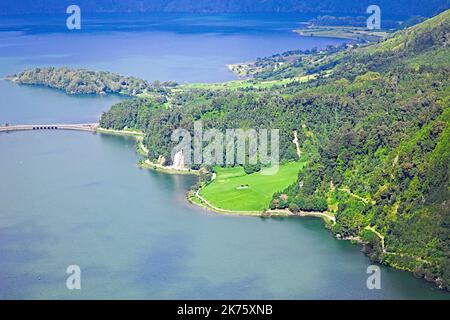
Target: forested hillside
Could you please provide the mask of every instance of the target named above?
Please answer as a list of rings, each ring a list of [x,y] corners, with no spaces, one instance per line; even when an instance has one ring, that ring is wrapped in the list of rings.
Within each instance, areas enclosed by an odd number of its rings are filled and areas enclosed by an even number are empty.
[[[101,126],[117,129],[128,127],[143,129],[146,133],[145,144],[149,150],[149,158],[156,159],[162,155],[169,159],[174,144],[170,139],[173,130],[179,128],[193,129],[193,121],[201,119],[205,128],[281,128],[281,160],[287,161],[296,159],[296,150],[292,142],[294,129],[298,133],[302,151],[309,156],[308,169],[301,172],[296,183],[287,189],[277,193],[267,207],[300,210],[327,210],[335,215],[336,223],[331,229],[341,237],[359,237],[369,244],[365,247],[372,259],[413,272],[445,288],[450,289],[450,200],[449,177],[450,143],[450,10],[442,14],[421,24],[397,33],[382,43],[315,54],[320,55],[306,58],[298,53],[277,72],[269,67],[261,72],[253,82],[258,84],[261,79],[275,81],[273,86],[231,88],[215,86],[198,89],[180,87],[170,92],[166,103],[159,103],[151,99],[142,99],[125,102],[112,107],[101,119]],[[295,81],[307,75],[310,81]]]

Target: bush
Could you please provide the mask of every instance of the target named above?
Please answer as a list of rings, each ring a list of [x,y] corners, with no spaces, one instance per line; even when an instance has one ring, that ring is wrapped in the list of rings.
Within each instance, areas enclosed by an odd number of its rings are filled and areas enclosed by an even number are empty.
[[[289,206],[289,210],[293,212],[297,212],[301,211],[298,209],[300,209],[298,205],[294,203],[291,203]]]
[[[245,164],[243,167],[246,174],[251,174],[257,172],[259,172],[261,169],[261,165],[259,164],[253,165],[249,164]]]

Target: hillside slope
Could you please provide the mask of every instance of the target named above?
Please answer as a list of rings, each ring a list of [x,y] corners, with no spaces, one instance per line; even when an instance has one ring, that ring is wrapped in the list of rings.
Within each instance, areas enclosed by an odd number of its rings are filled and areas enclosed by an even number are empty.
[[[300,174],[296,183],[274,195],[273,201],[266,205],[276,209],[314,210],[326,202],[330,213],[335,214],[336,222],[332,231],[342,237],[358,237],[366,243],[365,247],[371,258],[380,262],[416,273],[444,288],[450,289],[450,195],[449,191],[450,127],[450,65],[449,34],[450,10],[419,25],[398,33],[383,43],[328,54],[311,65],[302,66],[301,72],[316,74],[308,83],[291,82],[272,87],[234,88],[205,86],[199,89],[172,90],[165,105],[142,100],[129,101],[113,107],[101,120],[101,126],[119,129],[132,126],[145,130],[146,136],[144,141],[149,151],[148,157],[155,160],[161,155],[170,160],[170,153],[175,144],[170,138],[174,128],[193,129],[193,120],[203,120],[203,128],[277,128],[281,130],[280,156],[283,161],[296,160],[296,149],[292,143],[293,131],[297,131],[302,151],[308,154],[310,161],[307,169]]]

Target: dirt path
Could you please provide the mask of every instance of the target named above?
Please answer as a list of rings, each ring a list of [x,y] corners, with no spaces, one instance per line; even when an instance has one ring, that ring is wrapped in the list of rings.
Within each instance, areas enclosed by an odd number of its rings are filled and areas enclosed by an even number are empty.
[[[203,202],[209,207],[215,211],[219,212],[217,213],[232,214],[241,215],[258,216],[262,215],[262,212],[256,211],[239,211],[229,210],[223,209],[216,207],[210,203],[198,193],[202,190],[200,189],[198,189],[195,194],[197,198],[198,198]]]
[[[305,216],[320,217],[325,218],[332,221],[334,223],[336,223],[336,221],[335,217],[325,212],[310,212],[300,211],[297,215],[301,216]]]
[[[301,156],[301,152],[299,144],[298,139],[297,131],[293,131],[294,137],[294,138],[292,142],[296,145],[297,154],[300,161]]]
[[[347,187],[343,187],[345,188],[340,188],[337,190],[344,192],[345,192],[350,195],[350,196],[355,198],[367,204],[375,204],[375,201],[368,199],[362,197],[351,192],[351,190]]]
[[[377,235],[381,241],[381,244],[383,253],[387,253],[385,247],[384,236],[376,230],[374,226],[366,226],[365,229],[370,231]]]
[[[311,212],[301,211],[298,213],[294,213],[287,209],[276,209],[270,210],[265,211],[265,213],[270,214],[281,214],[285,216],[295,216],[308,217],[306,216],[314,217],[318,217],[327,219],[335,223],[336,221],[335,217],[324,212]],[[196,191],[195,195],[210,208],[215,211],[219,213],[230,214],[242,215],[255,216],[263,216],[264,212],[255,211],[238,211],[222,209],[215,206],[210,203],[198,193],[202,190],[200,189]]]

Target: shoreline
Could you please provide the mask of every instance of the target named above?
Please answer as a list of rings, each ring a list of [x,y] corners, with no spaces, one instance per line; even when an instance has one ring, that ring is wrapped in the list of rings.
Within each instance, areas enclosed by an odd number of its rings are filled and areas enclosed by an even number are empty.
[[[315,26],[309,25],[305,28],[291,30],[295,33],[303,37],[312,37],[323,38],[338,39],[352,41],[363,42],[367,42],[371,43],[380,41],[388,37],[389,33],[385,30],[372,31],[362,27],[348,26]]]
[[[161,172],[168,174],[172,174],[191,175],[195,175],[197,176],[201,173],[197,170],[185,169],[186,170],[172,168],[172,167],[163,166],[152,162],[148,159],[139,162],[138,165],[140,168],[145,169]]]
[[[311,217],[318,218],[322,219],[325,223],[333,225],[336,221],[334,217],[323,212],[310,212],[302,211],[295,213],[287,209],[280,209],[257,211],[244,211],[224,209],[218,208],[211,204],[198,193],[202,189],[198,189],[193,196],[187,195],[187,200],[192,204],[217,214],[233,215],[238,216],[260,217],[264,218],[277,217]]]
[[[368,191],[370,195],[365,194],[365,188],[356,188],[356,183],[353,183],[353,177],[354,177],[356,182],[358,182],[359,177],[364,178],[367,176],[367,182],[372,176],[364,172],[359,172],[365,170],[360,170],[360,167],[363,167],[367,164],[362,161],[366,160],[366,155],[361,156],[361,166],[355,159],[355,170],[353,171],[349,170],[351,179],[347,179],[346,175],[340,184],[339,180],[338,183],[337,190],[347,193],[349,195],[342,195],[346,197],[342,201],[340,196],[328,196],[328,192],[327,195],[326,200],[329,204],[328,209],[325,207],[321,208],[321,210],[325,209],[329,211],[319,212],[293,212],[288,209],[271,210],[267,209],[262,209],[259,207],[269,207],[268,201],[262,200],[256,201],[256,206],[255,203],[251,204],[246,203],[250,198],[247,193],[242,192],[243,196],[241,199],[238,198],[233,202],[227,200],[233,198],[219,191],[214,195],[205,191],[207,189],[203,190],[204,185],[201,183],[203,179],[203,171],[196,172],[196,170],[184,169],[183,166],[178,166],[176,161],[174,165],[170,165],[164,166],[164,161],[156,160],[155,155],[157,156],[160,153],[158,149],[153,149],[153,147],[150,147],[151,143],[149,138],[157,137],[152,134],[150,130],[146,129],[144,130],[150,135],[145,138],[144,132],[135,131],[124,128],[124,130],[118,130],[99,128],[96,130],[92,130],[92,133],[97,134],[113,135],[120,136],[128,136],[133,138],[121,138],[127,145],[126,149],[134,148],[138,155],[131,155],[138,158],[132,158],[131,162],[134,170],[138,169],[134,165],[137,164],[139,169],[144,169],[158,171],[162,173],[168,174],[179,175],[201,175],[194,180],[188,180],[187,184],[192,186],[186,186],[186,188],[192,188],[194,190],[182,195],[190,204],[198,206],[197,208],[191,210],[197,210],[199,206],[203,210],[207,210],[215,214],[228,215],[243,216],[247,216],[264,218],[288,217],[292,216],[307,217],[314,217],[323,219],[326,223],[325,227],[329,229],[334,237],[338,240],[347,240],[354,244],[361,244],[359,245],[369,244],[373,245],[374,253],[365,253],[366,256],[370,256],[370,259],[376,261],[376,264],[385,265],[389,266],[395,269],[404,270],[415,274],[415,268],[406,269],[410,266],[420,266],[416,269],[422,270],[422,266],[420,264],[423,262],[428,262],[425,260],[422,261],[421,255],[426,259],[431,259],[430,261],[438,261],[435,266],[440,266],[440,260],[435,260],[435,251],[440,251],[441,247],[435,247],[438,249],[434,249],[435,239],[432,239],[433,242],[430,242],[430,248],[428,248],[428,238],[423,239],[418,237],[415,240],[416,234],[411,235],[407,232],[408,230],[404,232],[406,239],[410,241],[412,245],[409,245],[407,241],[404,242],[408,245],[404,245],[401,241],[403,238],[403,230],[398,230],[397,234],[392,235],[392,229],[390,225],[390,220],[396,221],[397,217],[397,213],[399,205],[403,203],[403,200],[410,200],[405,196],[403,199],[400,195],[396,203],[394,200],[388,202],[383,209],[386,209],[387,214],[378,214],[378,212],[372,213],[366,215],[365,211],[357,206],[354,212],[349,211],[348,215],[340,215],[341,210],[340,210],[339,206],[341,202],[347,203],[347,196],[355,199],[348,199],[349,206],[354,202],[349,202],[352,201],[357,202],[356,199],[363,203],[369,207],[374,205],[376,203],[372,199],[373,194],[375,194],[376,188],[380,183],[380,191],[386,186],[377,180],[373,184],[369,183],[367,184],[370,186],[374,185],[374,187]],[[301,22],[301,29],[305,26],[305,29],[291,30],[296,33],[296,36],[300,35],[302,37],[326,38],[347,39],[345,42],[355,43],[360,41],[362,42],[350,47],[355,49],[356,47],[363,46],[366,41],[369,42],[369,40],[365,40],[362,38],[368,37],[370,38],[375,35],[363,33],[355,27],[354,30],[348,29],[344,29],[347,27],[331,26],[322,26],[318,25],[316,26],[312,25],[313,28],[309,29],[306,27],[310,24],[307,22]],[[387,48],[387,51],[391,50],[393,58],[398,59],[402,63],[411,64],[410,68],[414,70],[414,66],[412,66],[414,63],[416,69],[420,69],[417,67],[422,67],[422,64],[425,68],[428,64],[430,69],[433,70],[437,69],[440,63],[437,59],[436,65],[434,58],[436,57],[440,58],[441,53],[439,52],[434,53],[434,51],[430,52],[434,55],[428,55],[428,52],[432,50],[430,48],[426,49],[426,46],[423,50],[423,43],[416,44],[419,49],[419,44],[422,51],[418,50],[413,50],[410,58],[409,55],[409,51],[405,51],[403,58],[402,54],[402,50],[397,47],[393,46],[393,49]],[[275,77],[270,77],[266,78],[262,77],[261,80],[255,80],[253,84],[248,84],[244,82],[240,83],[237,79],[232,81],[228,84],[223,87],[224,90],[232,90],[236,87],[246,89],[255,89],[256,92],[258,89],[263,88],[267,85],[269,85],[270,79],[279,79],[271,81],[277,81],[278,84],[272,86],[283,86],[287,87],[279,90],[282,93],[286,93],[287,99],[289,99],[291,94],[301,96],[304,91],[298,91],[295,89],[290,90],[287,85],[283,84],[286,79],[291,79],[292,78],[287,78],[290,74],[280,69],[281,76]],[[377,57],[375,53],[372,57],[369,51],[368,56],[374,58],[374,63],[379,62],[373,70],[378,71],[383,75],[383,73],[389,74],[391,67],[391,62],[385,57],[382,55],[386,52],[381,52],[380,56],[380,60],[375,61]],[[331,63],[323,65],[323,78],[326,78],[330,77],[330,81],[334,81],[332,70],[334,70],[336,65],[339,67],[341,63],[341,59],[337,58],[335,67],[333,65],[334,61],[330,58]],[[316,94],[322,99],[322,94],[324,96],[323,100],[327,101],[326,100],[327,96],[326,96],[328,87],[326,85],[328,82],[324,81],[325,85],[323,85],[321,81],[318,81]],[[320,61],[315,64],[308,62],[308,67],[311,67],[311,72],[315,72],[318,70],[319,78],[322,78],[322,63],[320,59],[318,60],[310,59],[314,61]],[[176,104],[172,101],[176,99],[171,100],[172,97],[172,91],[180,90],[183,91],[183,89],[177,86],[172,89],[169,89],[169,94],[167,94],[167,102],[163,103],[165,107],[171,107]],[[418,33],[412,33],[412,36],[410,38],[408,33],[405,34],[409,37],[403,42],[400,37],[399,42],[405,44],[406,48],[409,49],[408,43],[412,40],[419,40],[423,39],[428,40],[424,37],[422,38]],[[310,137],[312,141],[313,137],[306,134],[311,133],[317,133],[321,130],[315,130],[316,127],[312,128],[305,129],[305,136]],[[166,195],[170,201],[164,205],[167,207],[171,207],[170,200],[174,198],[174,193],[167,190]],[[352,191],[347,187],[342,186],[341,183],[346,181],[352,182],[350,185],[353,190],[353,192],[357,193],[361,192],[362,197],[357,194],[352,193]],[[240,209],[248,209],[252,210],[254,209],[262,211],[237,211],[232,210],[220,209],[220,207],[227,207],[231,208]],[[421,231],[421,229],[434,224],[430,223],[429,224],[427,219],[424,223],[418,224],[417,230]],[[319,138],[315,137],[315,141],[312,142],[320,146],[317,148],[322,148],[323,143],[322,142],[319,135]],[[384,184],[387,184],[387,187],[390,187],[391,181],[393,185],[399,181],[403,181],[403,178],[399,178],[396,182],[393,178]],[[422,53],[426,57],[433,57],[433,60],[428,61],[424,62],[420,61]],[[355,228],[351,225],[347,227],[347,221],[353,221],[353,220],[358,222]],[[116,138],[107,139],[107,136],[97,136],[97,140],[116,140]],[[380,97],[387,94],[381,84],[380,93]],[[334,176],[333,173],[336,170],[332,169],[330,175],[331,180],[330,184],[332,185]],[[415,149],[408,150],[410,149],[405,150],[401,149],[399,150],[404,151],[407,156],[409,152],[413,153]],[[419,247],[424,244],[427,245],[426,249],[416,250],[415,251],[416,247],[421,248]],[[214,88],[206,89],[211,90],[221,89],[221,85],[217,84]],[[186,94],[186,100],[189,102],[196,101]],[[415,259],[421,263],[415,263],[409,262],[410,258]],[[363,67],[367,66],[370,70],[370,64],[366,64],[365,61],[361,63]],[[237,74],[229,67],[232,65],[227,65],[227,69],[234,74]],[[409,227],[411,226],[415,226],[415,224],[409,224],[407,220],[404,225]],[[354,220],[355,213],[360,214],[364,217],[359,219],[358,215]],[[431,31],[438,30],[436,26],[432,24]],[[421,190],[419,191],[423,193],[422,198],[426,198],[426,192]],[[368,120],[371,113],[364,113],[364,117],[367,117]],[[399,144],[403,142],[403,137],[399,135]],[[278,70],[278,65],[275,61],[274,66],[274,70]],[[429,91],[433,94],[440,91],[432,89]],[[171,177],[165,177],[169,180],[177,180],[177,177],[169,178]],[[309,34],[301,34],[304,32],[301,30],[309,30]],[[298,72],[295,68],[292,69],[294,70],[291,74],[294,75]],[[255,93],[255,100],[257,100],[263,93],[260,96],[259,92],[257,96]],[[377,107],[380,103],[376,104],[372,109],[376,111]],[[417,86],[421,88],[422,82],[417,81],[418,85]],[[430,233],[434,233],[434,229],[430,230],[424,230]],[[329,108],[326,104],[324,109],[326,113]],[[413,256],[409,256],[408,253],[417,255],[417,259]],[[435,163],[430,161],[430,167],[432,168]],[[437,41],[436,47],[440,47],[441,43]],[[399,194],[405,193],[402,188],[398,193]],[[341,239],[341,235],[336,232],[343,232],[344,235]],[[424,30],[426,32],[432,33],[429,28]],[[428,156],[428,151],[424,152],[424,157]],[[398,156],[397,156],[393,163],[397,164]],[[399,220],[398,225],[402,226],[403,222]],[[354,75],[356,76],[360,73],[355,70]],[[398,121],[397,120],[394,115],[392,122]],[[436,283],[437,279],[433,279],[429,281]],[[242,103],[242,99],[238,98],[238,103]],[[384,158],[381,157],[381,164],[383,165]],[[13,81],[5,78],[0,80],[9,81]],[[376,167],[369,162],[369,167]],[[341,36],[330,36],[330,34],[336,34]],[[199,184],[194,187],[192,185],[196,182]],[[421,70],[416,70],[416,74],[419,74]],[[272,97],[272,90],[268,95],[268,96]],[[344,92],[343,96],[344,98],[346,93],[348,97],[348,92]],[[274,183],[274,180],[270,180],[269,183],[270,184]],[[278,207],[278,203],[277,205],[269,205],[272,207]],[[349,76],[347,77],[352,81],[353,77]],[[381,101],[381,106],[381,107],[385,107],[382,104],[385,101]],[[389,149],[385,152],[389,155],[390,150]],[[195,88],[196,84],[194,83],[191,87]],[[295,140],[297,140],[297,136],[295,131]],[[341,80],[338,73],[337,79]],[[185,91],[190,91],[189,86]],[[64,89],[53,88],[56,90],[62,90]],[[392,192],[396,197],[397,195],[397,190],[396,193]],[[414,238],[415,242],[414,243],[410,240]],[[436,274],[433,269],[431,274]],[[393,97],[393,103],[396,103],[396,101]],[[297,128],[297,122],[293,125]],[[421,142],[421,140],[417,140],[417,144]],[[419,180],[423,180],[421,176],[419,176]],[[188,104],[181,102],[180,105]],[[145,172],[138,172],[138,174],[142,174]],[[431,219],[435,217],[430,214]],[[398,68],[401,72],[404,69]],[[311,87],[315,87],[315,84],[312,84]],[[394,66],[391,70],[396,70]],[[353,71],[348,73],[353,75]],[[426,82],[426,77],[424,77],[424,82]],[[438,79],[435,83],[440,83]],[[293,84],[296,89],[297,84]],[[368,84],[368,86],[372,87],[372,84]],[[403,93],[399,90],[399,95]],[[66,90],[65,93],[71,95]],[[273,95],[278,94],[278,90]],[[216,111],[216,107],[211,110]],[[164,147],[169,147],[166,143]],[[298,153],[300,151],[297,144]],[[378,201],[378,197],[374,197],[377,201]],[[335,117],[336,122],[341,120],[336,120],[337,116]],[[332,65],[331,69],[330,70],[329,65]],[[407,85],[410,83],[406,82],[404,83]],[[303,108],[300,112],[300,115],[303,111]],[[379,215],[382,218],[377,219]],[[341,220],[336,221],[338,217]],[[332,229],[329,227],[335,225]],[[416,132],[411,129],[412,133]],[[428,212],[425,212],[424,215],[428,214]],[[343,227],[339,228],[342,223]],[[353,39],[351,36],[357,37]],[[445,59],[445,51],[443,56]],[[341,87],[349,87],[346,85]],[[405,90],[405,94],[409,93]],[[390,99],[386,98],[386,102]],[[227,101],[223,104],[227,105]],[[235,114],[239,116],[239,112]],[[149,146],[149,150],[145,147]],[[303,185],[303,181],[301,181],[302,187]],[[344,236],[348,234],[348,238]],[[334,191],[334,186],[331,187]],[[392,240],[399,241],[398,243]],[[411,73],[413,76],[414,74],[412,71]],[[348,76],[345,74],[344,78]],[[415,84],[417,82],[410,82]],[[336,95],[338,98],[339,96],[337,93]],[[284,128],[284,121],[283,123],[283,130]],[[142,127],[140,126],[136,125],[136,127]],[[298,221],[299,224],[303,222]],[[423,52],[427,53],[426,56]],[[343,58],[344,62],[347,61]],[[282,66],[283,62],[279,65]],[[300,58],[300,64],[302,61]],[[268,60],[268,64],[271,60]],[[350,62],[354,62],[351,59]],[[345,67],[345,64],[341,64]],[[299,66],[299,70],[302,70]],[[379,67],[382,70],[378,70]],[[313,76],[317,74],[313,73]],[[443,83],[445,87],[445,82],[443,82]],[[422,93],[422,89],[421,91],[418,93]],[[214,94],[212,98],[215,98]],[[254,106],[251,103],[250,106]],[[149,145],[146,145],[148,141]],[[339,150],[340,153],[343,150]],[[435,154],[438,154],[437,150]],[[378,161],[376,158],[374,161]],[[153,175],[156,177],[159,175]],[[159,176],[163,178],[163,175]],[[384,194],[382,193],[383,197],[384,199]],[[287,241],[290,241],[289,237]],[[443,250],[443,251],[445,255],[445,250]],[[185,97],[180,94],[183,98]],[[323,120],[322,118],[318,121]],[[392,159],[390,158],[385,161]],[[385,242],[385,237],[386,239],[386,245]],[[417,60],[415,59],[417,55]],[[243,63],[244,65],[248,63]],[[405,74],[408,75],[406,71]],[[118,95],[123,95],[119,93]],[[307,131],[309,129],[312,131]],[[327,131],[322,131],[325,133]],[[180,201],[185,201],[184,199]],[[380,208],[383,203],[381,203]],[[391,202],[393,204],[391,207]],[[290,207],[296,209],[298,208]],[[439,239],[435,241],[439,241],[440,237]],[[426,277],[424,278],[428,281]],[[353,86],[350,87],[353,89]],[[298,178],[297,181],[300,181]],[[410,230],[417,231],[412,229]],[[246,79],[245,77],[242,79]],[[355,133],[357,129],[356,127]],[[366,147],[364,144],[364,148]],[[392,153],[394,153],[395,149]],[[239,187],[235,189],[239,189]],[[406,190],[406,192],[410,190]],[[409,196],[409,192],[407,195]],[[367,219],[365,218],[367,215]],[[364,231],[368,231],[367,233]],[[427,88],[426,86],[423,87]],[[380,110],[384,111],[383,109]],[[393,250],[390,252],[388,251]],[[434,43],[434,41],[431,42]],[[383,51],[384,50],[382,46]],[[413,62],[410,61],[413,60]],[[318,66],[318,68],[315,67]],[[354,117],[357,118],[357,116]],[[393,145],[396,146],[396,144]],[[392,155],[395,156],[395,154]],[[428,205],[428,203],[425,204]],[[410,237],[410,239],[407,238]],[[428,253],[431,252],[431,254]]]
[[[336,218],[326,212],[311,212],[301,211],[294,213],[288,209],[281,209],[257,211],[237,211],[218,208],[211,204],[199,194],[201,187],[193,193],[189,192],[186,195],[187,201],[192,205],[214,214],[218,214],[225,215],[243,217],[276,218],[291,217],[310,217],[322,219],[325,223],[324,227],[330,231],[335,239],[339,241],[350,241],[351,244],[358,245],[362,248],[364,255],[369,256],[370,252],[363,251],[370,243],[365,241],[359,236],[350,236],[344,237],[331,231],[332,227],[336,224]],[[415,270],[398,264],[393,261],[385,260],[387,256],[409,257],[418,260],[419,258],[400,253],[392,252],[387,251],[383,235],[373,226],[368,225],[364,229],[373,233],[380,240],[381,250],[373,261],[378,264],[383,265],[398,270],[404,271],[435,285],[440,290],[446,290],[442,286],[441,279],[432,279],[416,275]],[[423,262],[430,263],[424,259]]]
[[[193,195],[186,194],[185,199],[192,205],[209,212],[215,214],[243,217],[276,218],[299,217],[310,217],[322,219],[325,223],[324,227],[330,231],[332,227],[336,222],[336,218],[324,212],[308,212],[302,211],[294,213],[287,209],[282,209],[255,211],[237,211],[218,208],[208,203],[208,201],[198,194],[201,189],[200,187]],[[432,279],[422,275],[416,275],[414,269],[399,265],[395,260],[385,259],[388,257],[402,257],[416,259],[421,259],[416,257],[400,253],[392,252],[387,251],[384,241],[384,236],[376,230],[374,226],[366,226],[365,229],[373,233],[380,239],[382,249],[375,263],[382,265],[409,273],[430,283],[440,290],[446,291],[442,284],[441,279]],[[93,133],[121,136],[129,136],[135,138],[137,143],[136,148],[136,152],[146,157],[148,151],[142,142],[145,133],[134,130],[117,130],[98,127]],[[148,159],[137,163],[140,168],[161,172],[166,174],[185,175],[195,175],[199,176],[200,171],[187,169],[183,170],[163,166],[151,162]],[[365,242],[358,236],[342,237],[338,234],[331,233],[338,242],[344,240],[363,247],[369,244]],[[358,197],[360,201],[371,202],[361,197]],[[348,192],[348,189],[342,189],[343,192]],[[423,262],[430,263],[424,259]],[[363,253],[368,256],[368,252]]]
[[[298,217],[312,217],[322,219],[325,223],[325,228],[330,230],[332,226],[336,223],[336,218],[324,212],[308,212],[302,211],[294,213],[287,209],[252,211],[237,211],[218,208],[212,205],[205,199],[199,195],[200,188],[192,195],[186,194],[186,199],[190,204],[215,214],[267,218]],[[388,252],[385,246],[384,240],[384,236],[371,226],[366,226],[365,229],[375,234],[381,241],[382,250],[377,259],[383,259],[377,263],[399,270],[415,274],[414,270],[399,264],[386,257],[406,257],[416,259],[421,259],[416,257],[410,256],[400,253]],[[98,127],[93,133],[121,136],[129,136],[135,138],[137,143],[136,150],[140,155],[146,156],[148,152],[147,148],[142,143],[145,133],[135,130],[117,130]],[[183,170],[164,166],[154,163],[148,159],[139,161],[138,166],[141,168],[161,172],[166,174],[187,175],[199,175],[201,171],[187,169]],[[345,240],[357,245],[364,246],[368,244],[362,240],[360,236],[342,237],[338,234],[332,234],[336,240]],[[440,279],[431,279],[423,276],[418,276],[426,281],[432,283],[439,289],[443,290],[442,284]],[[361,197],[352,194],[346,189],[341,189],[341,191],[346,192],[362,201],[366,203],[370,203],[370,201]],[[430,263],[424,260],[425,263]]]
[[[139,154],[145,157],[147,156],[148,150],[143,144],[142,141],[144,137],[144,132],[139,131],[135,130],[121,130],[109,129],[98,127],[95,132],[95,133],[111,135],[122,136],[128,136],[133,137],[137,140],[136,150]],[[171,174],[197,175],[197,176],[201,173],[197,170],[185,169],[186,170],[171,168],[173,167],[163,166],[152,162],[148,159],[139,161],[138,167],[145,169]]]
[[[98,127],[95,132],[97,133],[114,135],[127,136],[133,136],[137,138],[143,138],[144,134],[143,132],[135,130],[120,130],[108,129],[100,127]]]

